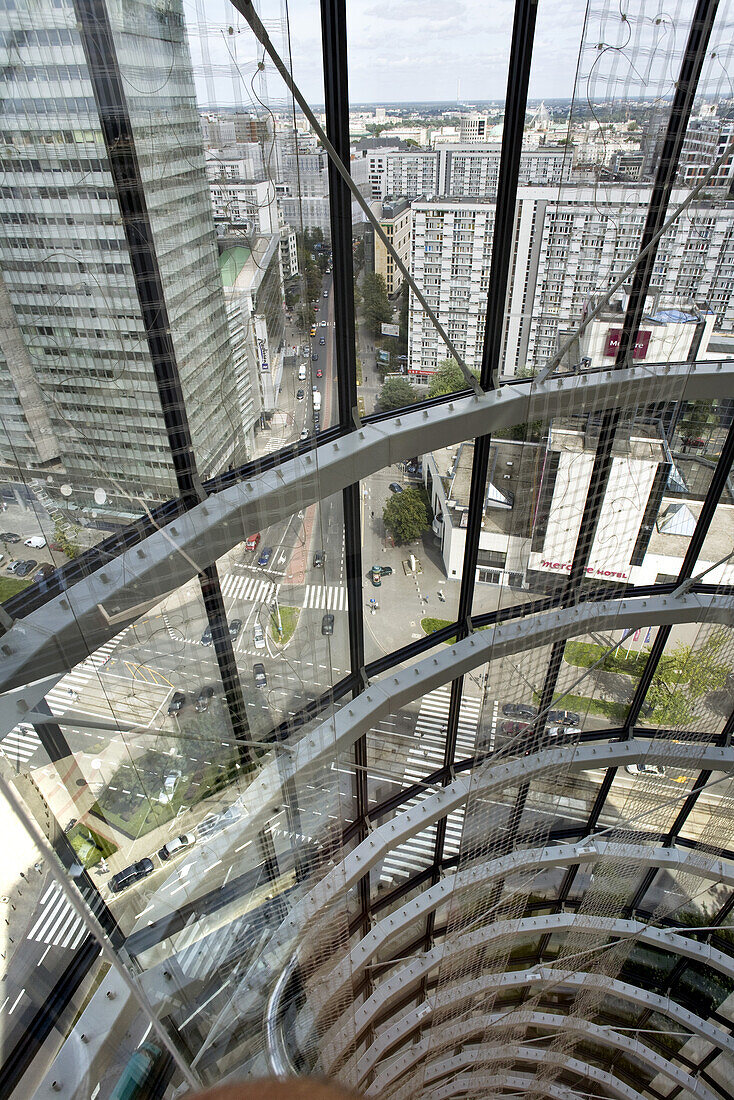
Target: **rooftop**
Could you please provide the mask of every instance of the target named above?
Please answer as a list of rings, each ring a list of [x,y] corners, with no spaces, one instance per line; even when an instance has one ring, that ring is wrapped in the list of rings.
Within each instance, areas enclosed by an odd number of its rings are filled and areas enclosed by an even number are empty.
[[[225,287],[233,287],[252,254],[251,249],[245,246],[235,246],[222,253],[219,260],[222,282]]]

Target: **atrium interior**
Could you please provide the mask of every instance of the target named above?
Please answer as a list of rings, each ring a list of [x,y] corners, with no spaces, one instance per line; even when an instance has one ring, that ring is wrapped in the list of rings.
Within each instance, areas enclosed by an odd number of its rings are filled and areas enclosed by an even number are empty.
[[[726,0],[558,0],[379,5],[349,0],[1,0],[0,5],[0,506],[0,808],[4,854],[0,862],[0,1100],[170,1100],[222,1082],[268,1077],[325,1076],[364,1097],[598,1100],[730,1100],[734,1068],[734,16]]]

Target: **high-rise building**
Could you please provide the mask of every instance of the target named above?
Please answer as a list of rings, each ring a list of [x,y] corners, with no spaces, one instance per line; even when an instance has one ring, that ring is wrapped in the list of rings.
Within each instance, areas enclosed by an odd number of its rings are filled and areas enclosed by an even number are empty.
[[[101,105],[99,79],[91,73],[71,1],[52,5],[18,5],[7,11],[0,114],[4,143],[4,172],[0,195],[3,338],[0,348],[0,398],[4,407],[0,454],[7,476],[19,483],[42,476],[48,493],[58,497],[60,485],[71,486],[70,500],[83,516],[92,510],[111,519],[141,511],[134,498],[164,500],[178,492],[158,389],[164,381],[135,280],[130,238],[125,231],[127,170],[138,175],[145,201],[140,217],[151,237],[162,298],[194,450],[203,476],[215,473],[244,456],[244,427],[233,417],[223,433],[213,411],[235,397],[235,379],[184,24],[174,14],[162,24],[156,4],[143,0],[127,5],[125,17],[110,6],[109,17],[124,98],[112,120],[109,105]],[[125,136],[128,165],[113,164],[110,130],[116,124]]]

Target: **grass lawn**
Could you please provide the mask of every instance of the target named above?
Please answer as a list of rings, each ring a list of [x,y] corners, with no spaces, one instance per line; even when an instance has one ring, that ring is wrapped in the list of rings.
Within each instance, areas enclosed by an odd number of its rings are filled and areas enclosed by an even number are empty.
[[[577,667],[591,667],[603,657],[598,667],[603,670],[625,674],[635,677],[640,677],[649,657],[647,651],[629,653],[629,658],[625,655],[627,651],[620,647],[610,654],[600,645],[572,640],[566,642],[564,653],[564,662]]]
[[[421,626],[426,634],[431,634],[448,626],[452,625],[452,621],[440,618],[427,617],[421,620]],[[455,636],[448,639],[445,644],[450,645],[455,643],[457,639]],[[483,630],[490,629],[490,626],[484,626],[477,629]]]
[[[289,641],[295,631],[299,617],[300,609],[295,607],[280,605],[280,618],[282,626],[282,637],[279,633],[277,615],[273,614],[270,619],[270,628],[271,636],[276,643],[283,645]]]
[[[86,869],[95,866],[102,858],[106,858],[117,852],[117,846],[109,842],[93,829],[86,825],[76,824],[67,835],[68,839]]]
[[[30,579],[16,578],[12,576],[2,576],[0,579],[0,603],[8,599],[20,591],[28,587],[32,582]]]

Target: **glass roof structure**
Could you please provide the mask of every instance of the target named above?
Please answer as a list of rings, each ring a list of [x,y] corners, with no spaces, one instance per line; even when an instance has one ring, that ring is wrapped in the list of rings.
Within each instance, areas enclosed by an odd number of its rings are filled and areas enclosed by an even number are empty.
[[[168,1097],[241,1077],[323,1075],[369,1098],[552,1097],[561,1100],[717,1100],[730,1097],[734,1050],[734,114],[731,9],[715,0],[619,4],[405,5],[177,0],[8,0],[1,4],[0,374],[0,807],[7,844],[0,865],[0,1097]]]

